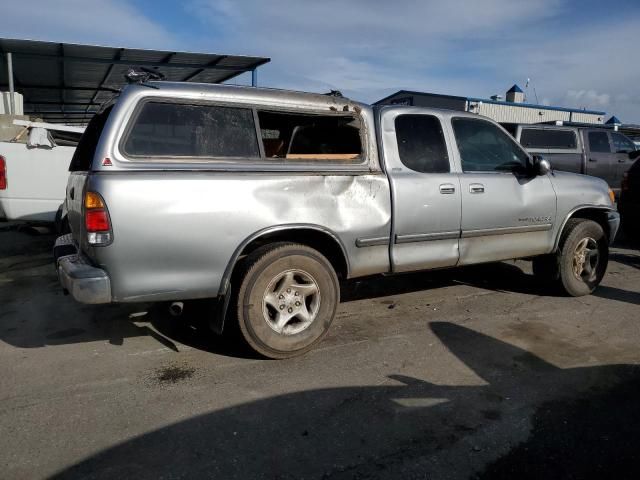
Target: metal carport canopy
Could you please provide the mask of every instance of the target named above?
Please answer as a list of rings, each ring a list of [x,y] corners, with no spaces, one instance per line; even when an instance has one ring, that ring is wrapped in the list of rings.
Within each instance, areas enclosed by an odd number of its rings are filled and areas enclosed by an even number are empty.
[[[255,85],[257,67],[269,62],[271,58],[202,53],[123,48],[0,38],[0,91],[9,91],[9,62],[13,67],[14,90],[23,95],[24,113],[53,123],[86,124],[94,113],[126,84],[125,73],[132,67],[156,68],[166,76],[166,80],[212,83],[221,83],[246,72],[253,72],[252,81]]]

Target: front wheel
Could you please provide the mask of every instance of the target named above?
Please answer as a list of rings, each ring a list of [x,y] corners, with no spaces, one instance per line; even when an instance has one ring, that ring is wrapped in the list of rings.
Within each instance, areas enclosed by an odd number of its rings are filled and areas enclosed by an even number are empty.
[[[278,243],[258,249],[245,259],[237,301],[237,317],[242,336],[255,351],[269,358],[280,359],[292,357],[307,352],[325,336],[333,320],[339,301],[339,283],[335,272],[329,261],[317,251],[304,245],[289,243]]]
[[[604,276],[608,263],[608,240],[601,226],[594,221],[583,219],[570,219],[566,225],[561,238],[558,262],[561,283],[566,293],[572,296],[581,296],[591,294],[599,284]]]

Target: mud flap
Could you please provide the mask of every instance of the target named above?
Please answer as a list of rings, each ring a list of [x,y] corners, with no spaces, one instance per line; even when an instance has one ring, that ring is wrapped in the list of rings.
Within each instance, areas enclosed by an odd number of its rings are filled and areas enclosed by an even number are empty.
[[[226,291],[224,295],[218,297],[215,302],[213,308],[213,313],[210,320],[209,325],[211,329],[214,333],[219,335],[223,332],[225,320],[231,295],[231,286],[229,286]]]

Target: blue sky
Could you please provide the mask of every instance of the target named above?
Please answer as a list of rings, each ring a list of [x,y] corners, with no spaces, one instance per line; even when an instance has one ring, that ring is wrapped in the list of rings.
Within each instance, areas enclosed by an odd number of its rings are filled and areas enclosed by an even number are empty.
[[[355,99],[371,102],[400,89],[407,89],[479,97],[502,94],[515,82],[524,88],[527,78],[532,78],[527,99],[534,102],[534,86],[540,103],[600,110],[617,115],[622,121],[640,123],[640,57],[637,46],[640,41],[640,1],[498,0],[397,0],[393,2],[374,0],[185,0],[181,2],[137,0],[30,0],[28,9],[18,2],[2,0],[3,22],[2,36],[118,46],[269,56],[273,61],[259,70],[260,85],[315,91],[339,90]],[[247,83],[246,76],[234,82]]]

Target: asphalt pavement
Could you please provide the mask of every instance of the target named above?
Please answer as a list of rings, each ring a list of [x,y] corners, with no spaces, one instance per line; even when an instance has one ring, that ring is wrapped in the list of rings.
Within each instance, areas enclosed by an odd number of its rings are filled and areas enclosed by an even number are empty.
[[[360,479],[369,478],[487,479],[538,478],[640,478],[640,253],[635,245],[621,241],[612,249],[610,267],[601,287],[591,296],[578,298],[560,297],[536,282],[526,261],[505,262],[463,269],[349,281],[342,286],[343,301],[329,335],[315,351],[293,360],[273,361],[256,358],[232,337],[217,337],[205,329],[201,308],[175,318],[161,305],[79,305],[60,291],[51,261],[52,234],[9,228],[0,232],[0,476],[7,479],[68,478]]]

